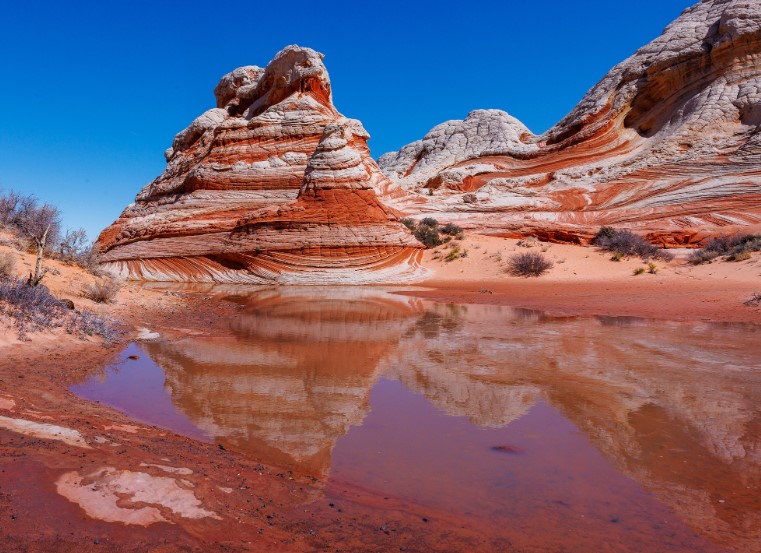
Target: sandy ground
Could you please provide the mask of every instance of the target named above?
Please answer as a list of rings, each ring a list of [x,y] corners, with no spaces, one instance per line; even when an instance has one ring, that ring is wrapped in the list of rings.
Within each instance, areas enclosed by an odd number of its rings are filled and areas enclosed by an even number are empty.
[[[113,305],[98,305],[82,296],[83,287],[96,278],[76,267],[49,261],[50,272],[44,282],[56,296],[73,300],[77,309],[88,309],[123,322],[126,334],[118,344],[105,344],[97,339],[83,340],[60,331],[30,335],[30,341],[18,341],[16,331],[0,324],[0,551],[197,551],[245,551],[374,551],[378,550],[437,551],[494,549],[495,544],[484,544],[477,529],[460,528],[443,513],[420,513],[416,506],[389,502],[358,489],[340,505],[320,492],[323,483],[307,475],[293,474],[208,443],[199,442],[130,420],[124,415],[99,403],[83,401],[68,391],[69,384],[109,363],[144,328],[168,337],[208,331],[216,321],[233,315],[237,306],[213,300],[202,291],[169,292],[133,283],[123,285]],[[543,244],[524,249],[514,240],[470,235],[457,246],[468,255],[446,262],[451,245],[425,253],[425,264],[432,272],[423,289],[408,293],[446,302],[495,303],[567,314],[601,314],[761,324],[761,307],[748,307],[742,303],[761,288],[761,254],[739,263],[719,262],[693,268],[680,258],[668,263],[657,262],[657,274],[632,275],[640,260],[610,261],[609,255],[585,247]],[[504,272],[509,256],[524,251],[541,251],[555,263],[550,272],[539,278],[518,278]],[[0,245],[0,252],[14,252],[19,276],[29,272],[34,257]],[[498,544],[501,550],[511,551],[510,544]]]
[[[650,274],[648,264],[636,259],[611,260],[611,254],[589,247],[543,243],[537,243],[529,248],[520,246],[518,240],[471,235],[464,239],[425,252],[424,265],[433,272],[422,284],[432,289],[413,294],[440,301],[468,303],[490,303],[546,311],[557,314],[590,314],[631,316],[678,320],[704,320],[761,324],[761,307],[746,306],[744,302],[761,289],[761,253],[754,253],[750,260],[739,262],[716,261],[698,266],[689,265],[686,260],[689,250],[670,250],[677,255],[671,262],[655,261],[655,274]],[[555,265],[543,276],[529,278],[512,276],[506,270],[511,256],[528,251],[543,253]],[[445,257],[452,251],[453,244],[462,251],[467,255],[447,262]],[[634,270],[639,267],[645,268],[644,274],[634,275]]]

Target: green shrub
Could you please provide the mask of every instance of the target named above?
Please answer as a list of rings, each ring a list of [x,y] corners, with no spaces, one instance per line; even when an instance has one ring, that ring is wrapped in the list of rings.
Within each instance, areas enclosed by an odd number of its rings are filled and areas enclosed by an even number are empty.
[[[430,217],[426,217],[417,222],[411,218],[404,218],[400,220],[427,249],[434,248],[455,238],[459,239],[463,239],[462,229],[458,226],[450,223],[440,226],[437,220]]]
[[[645,272],[645,268],[643,267],[638,267],[633,270],[633,275],[635,275],[635,276],[643,274]]]
[[[447,223],[440,227],[439,231],[443,234],[459,238],[463,237],[463,229],[459,226],[452,223]]]

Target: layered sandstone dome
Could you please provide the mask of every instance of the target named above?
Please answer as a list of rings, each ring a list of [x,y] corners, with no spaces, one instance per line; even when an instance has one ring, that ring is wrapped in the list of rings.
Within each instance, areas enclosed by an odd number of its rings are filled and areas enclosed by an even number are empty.
[[[388,190],[392,185],[371,158],[366,142],[369,137],[359,121],[345,118],[333,107],[329,77],[320,54],[310,49],[290,46],[281,51],[264,70],[254,66],[240,68],[224,76],[214,90],[218,106],[204,113],[177,135],[165,155],[168,163],[165,172],[141,191],[116,222],[102,232],[97,243],[105,268],[123,277],[151,280],[246,283],[343,283],[408,282],[422,275],[418,262],[422,247],[399,221],[397,213],[380,202],[374,190]]]
[[[533,234],[575,242],[591,235],[602,224],[637,229],[665,242],[689,242],[731,226],[761,224],[761,3],[748,0],[705,0],[686,10],[661,36],[612,69],[559,124],[540,136],[533,135],[520,121],[499,110],[474,110],[464,121],[448,121],[434,128],[422,139],[381,157],[378,165],[408,193],[404,197],[387,198],[392,205],[413,214],[436,213],[465,227],[503,235]]]

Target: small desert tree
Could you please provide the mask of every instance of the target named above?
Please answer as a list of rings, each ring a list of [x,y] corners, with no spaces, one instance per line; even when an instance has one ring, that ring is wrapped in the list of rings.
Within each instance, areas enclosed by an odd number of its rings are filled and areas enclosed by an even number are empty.
[[[73,262],[78,260],[86,255],[90,248],[86,231],[81,228],[75,230],[67,229],[65,234],[61,239],[58,245],[58,254],[60,259],[67,262]]]
[[[32,286],[39,284],[46,272],[43,266],[43,258],[47,247],[57,242],[61,227],[60,212],[56,207],[48,204],[39,205],[37,199],[32,196],[25,196],[20,198],[12,224],[23,237],[27,238],[36,249],[37,257],[34,272],[29,275],[28,284]]]

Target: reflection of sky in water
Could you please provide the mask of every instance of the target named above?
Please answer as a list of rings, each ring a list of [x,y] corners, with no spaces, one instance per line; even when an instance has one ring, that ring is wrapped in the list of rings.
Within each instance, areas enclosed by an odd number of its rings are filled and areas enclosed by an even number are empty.
[[[495,306],[432,304],[370,288],[266,288],[246,297],[237,287],[231,300],[245,307],[206,336],[133,345],[122,357],[137,352],[141,360],[127,360],[73,389],[82,396],[108,403],[142,420],[195,437],[207,436],[270,463],[294,466],[329,479],[327,491],[332,494],[356,486],[491,523],[494,532],[504,519],[534,535],[540,525],[575,529],[576,540],[600,540],[601,524],[616,550],[637,550],[624,544],[662,544],[661,550],[710,550],[708,545],[693,537],[686,523],[741,548],[751,544],[761,520],[754,493],[761,481],[761,332],[754,326],[656,322],[630,317],[551,317],[539,312]],[[734,498],[732,513],[717,511],[716,494]],[[491,449],[501,445],[520,450],[515,454]]]
[[[172,402],[170,394],[164,389],[165,379],[164,372],[135,344],[131,344],[122,352],[118,364],[105,368],[105,375],[92,377],[84,383],[72,386],[71,390],[81,397],[98,401],[114,407],[129,414],[140,421],[170,429],[178,433],[200,440],[208,440],[209,436],[195,425],[189,417],[178,411]],[[138,356],[138,359],[129,359],[129,356]]]

